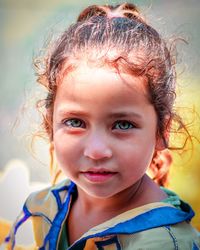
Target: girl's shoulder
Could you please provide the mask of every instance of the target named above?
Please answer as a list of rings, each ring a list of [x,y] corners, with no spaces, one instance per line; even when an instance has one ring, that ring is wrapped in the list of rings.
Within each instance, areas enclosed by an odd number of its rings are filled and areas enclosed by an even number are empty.
[[[53,208],[54,206],[59,209],[65,201],[68,196],[69,195],[70,195],[72,190],[75,185],[68,179],[67,179],[55,185],[51,186],[50,186],[38,191],[36,191],[30,194],[27,199],[24,206],[28,209],[28,211],[32,213],[37,212],[44,212],[45,215],[48,211],[50,211],[49,207]]]
[[[128,211],[91,229],[87,232],[75,243],[71,249],[82,249],[81,246],[93,246],[96,250],[95,246],[100,247],[97,249],[104,249],[105,245],[109,249],[124,249],[129,250],[136,249],[140,249],[157,250],[155,249],[170,250],[178,249],[187,250],[196,250],[200,249],[200,234],[190,225],[190,211],[185,211],[178,209],[172,205],[160,202],[157,202],[134,209]],[[84,249],[92,249],[87,247]]]
[[[195,230],[188,222],[182,222],[177,224],[168,226],[163,226],[139,232],[133,235],[124,235],[120,236],[120,241],[123,242],[124,249],[138,249],[143,249],[154,250],[158,249],[167,250],[177,249],[186,250],[190,249],[191,250],[196,250],[200,249],[200,233]]]
[[[184,250],[192,249],[190,250],[200,249],[200,234],[191,226],[190,221],[194,215],[194,213],[190,205],[179,199],[179,197],[172,191],[166,189],[164,190],[169,197],[161,202],[156,202],[132,209],[121,214],[91,229],[85,234],[81,238],[75,245],[73,249],[78,249],[83,244],[89,245],[94,244],[100,246],[105,246],[110,247],[114,245],[120,247],[116,249],[146,249],[150,250],[163,249],[180,249]]]
[[[56,216],[59,214],[65,216],[69,207],[71,199],[72,194],[76,189],[75,184],[68,180],[64,180],[58,184],[53,186],[48,187],[30,194],[24,204],[21,212],[14,223],[10,232],[9,236],[5,240],[9,245],[13,245],[12,249],[14,248],[16,235],[24,222],[29,221],[31,218],[32,223],[35,241],[37,246],[42,246],[44,240],[46,236],[55,225],[57,225],[60,218]],[[20,230],[20,234],[21,232],[24,230]],[[65,207],[65,209],[62,208]]]

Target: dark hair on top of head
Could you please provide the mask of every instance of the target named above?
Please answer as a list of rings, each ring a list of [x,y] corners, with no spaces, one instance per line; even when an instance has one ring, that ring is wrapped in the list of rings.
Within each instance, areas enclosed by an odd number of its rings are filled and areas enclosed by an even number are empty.
[[[113,5],[101,5],[103,6],[92,5],[88,7],[83,11],[80,14],[77,20],[79,22],[81,22],[87,20],[91,17],[96,16],[105,16],[109,18],[116,17],[126,17],[130,19],[137,19],[141,21],[144,21],[140,14],[139,15],[139,11],[135,5],[130,3],[125,3],[121,5],[111,6]]]
[[[124,3],[116,6],[108,5],[101,5],[103,6],[93,5],[88,7],[80,13],[76,23],[71,25],[54,44],[43,59],[43,61],[36,61],[35,65],[38,72],[38,82],[46,87],[48,92],[47,97],[42,103],[46,109],[46,114],[44,114],[43,126],[51,142],[53,138],[52,124],[53,120],[53,108],[57,87],[63,76],[77,67],[82,61],[86,61],[91,65],[99,67],[108,66],[115,69],[117,73],[125,72],[137,76],[144,76],[147,80],[148,97],[157,114],[157,136],[162,140],[165,147],[168,147],[168,133],[170,129],[171,122],[174,121],[180,125],[177,130],[180,128],[187,130],[182,122],[181,118],[175,114],[173,108],[175,97],[176,74],[175,67],[176,59],[174,53],[174,46],[169,47],[164,40],[153,27],[147,24],[137,8],[134,4]]]

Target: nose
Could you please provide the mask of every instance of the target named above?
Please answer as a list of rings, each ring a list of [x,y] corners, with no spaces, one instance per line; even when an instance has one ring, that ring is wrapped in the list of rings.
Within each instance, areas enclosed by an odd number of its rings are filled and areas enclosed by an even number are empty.
[[[89,158],[93,160],[98,160],[111,158],[112,156],[112,151],[110,146],[108,142],[108,137],[107,139],[106,135],[101,135],[97,133],[93,133],[93,134],[88,135],[87,142],[86,140],[84,151],[84,156]]]

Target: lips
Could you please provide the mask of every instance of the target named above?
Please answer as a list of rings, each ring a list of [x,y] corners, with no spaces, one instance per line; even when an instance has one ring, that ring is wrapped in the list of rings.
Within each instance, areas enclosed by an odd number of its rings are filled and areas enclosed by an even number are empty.
[[[91,182],[103,182],[107,181],[115,175],[117,174],[117,172],[111,171],[107,169],[99,169],[94,168],[90,169],[86,171],[81,172],[86,179]]]

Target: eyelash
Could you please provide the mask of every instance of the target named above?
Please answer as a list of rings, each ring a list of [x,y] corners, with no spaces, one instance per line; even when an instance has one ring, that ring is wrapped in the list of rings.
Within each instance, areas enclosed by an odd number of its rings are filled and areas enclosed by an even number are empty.
[[[63,122],[65,126],[66,125],[67,127],[76,128],[85,128],[86,126],[84,121],[80,119],[76,118],[70,118],[72,119],[68,119]],[[73,126],[72,127],[72,122],[74,121],[78,122],[77,121],[82,123],[82,126]],[[71,123],[71,124],[67,124],[67,123]]]
[[[137,127],[131,122],[127,120],[120,120],[115,122],[113,127],[111,128],[113,129],[127,130],[132,129]],[[124,125],[122,126],[126,125],[124,124],[128,125],[128,128],[124,128],[122,129],[122,127],[120,128],[119,129],[120,125]],[[118,129],[117,127],[116,129],[117,125],[119,125]]]
[[[137,128],[137,127],[133,122],[126,120],[120,120],[116,121],[112,127],[112,130],[117,129],[118,129],[123,131],[135,128]],[[76,118],[70,118],[72,119],[68,119],[63,122],[67,127],[74,128],[86,128],[86,125],[84,121],[80,119]],[[73,126],[72,123],[75,122],[75,123]],[[75,124],[78,122],[80,124]],[[124,126],[126,128],[121,128]],[[128,127],[126,126],[123,125],[128,125]]]

